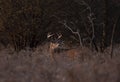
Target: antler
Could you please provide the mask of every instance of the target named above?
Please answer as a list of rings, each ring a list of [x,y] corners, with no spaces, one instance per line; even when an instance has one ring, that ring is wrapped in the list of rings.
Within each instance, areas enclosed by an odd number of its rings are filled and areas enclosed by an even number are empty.
[[[47,36],[47,38],[49,38],[53,36],[55,34],[48,33]]]
[[[59,34],[57,34],[59,40],[62,36],[62,35],[60,32]]]

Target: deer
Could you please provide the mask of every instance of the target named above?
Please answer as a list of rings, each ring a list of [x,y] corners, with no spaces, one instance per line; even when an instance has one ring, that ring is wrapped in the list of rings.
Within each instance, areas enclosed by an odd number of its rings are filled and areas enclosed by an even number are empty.
[[[74,61],[79,54],[80,52],[80,50],[75,48],[72,48],[72,46],[69,42],[65,43],[65,44],[60,42],[60,40],[62,36],[62,34],[57,34],[59,33],[55,34],[48,33],[47,38],[50,39],[49,48],[50,57],[52,61],[56,61],[55,58],[54,54],[55,56],[55,50],[58,49],[58,48],[63,50],[63,53],[65,50],[65,53],[70,60]],[[60,48],[61,45],[69,46],[66,48],[62,48],[64,47]]]
[[[56,49],[60,46],[60,42],[59,41],[62,36],[61,32],[59,35],[57,32],[57,35],[55,34],[48,33],[47,38],[48,39],[50,39],[49,49],[50,57],[52,61],[55,61],[54,52],[55,54],[55,49]]]

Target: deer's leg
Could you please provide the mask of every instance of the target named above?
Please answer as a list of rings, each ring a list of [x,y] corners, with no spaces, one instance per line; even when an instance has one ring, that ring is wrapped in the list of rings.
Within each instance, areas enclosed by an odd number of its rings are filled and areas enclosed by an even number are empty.
[[[52,61],[55,61],[54,52],[54,50],[50,50],[50,57]]]

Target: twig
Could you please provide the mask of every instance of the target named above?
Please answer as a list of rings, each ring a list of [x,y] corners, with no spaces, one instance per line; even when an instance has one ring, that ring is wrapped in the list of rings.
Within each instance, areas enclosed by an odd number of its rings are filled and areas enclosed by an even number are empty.
[[[81,41],[81,36],[78,29],[77,30],[76,32],[74,31],[67,25],[65,19],[64,22],[61,22],[65,27],[69,29],[72,33],[78,35],[79,39],[79,41],[81,48],[83,47],[82,40]]]
[[[90,44],[91,46],[93,43],[93,41],[95,37],[95,32],[94,21],[93,23],[94,19],[96,19],[94,16],[93,18],[94,14],[92,11],[91,7],[88,5],[90,4],[88,4],[83,0],[82,2],[81,0],[81,5],[87,6],[86,7],[84,10],[79,13],[80,14],[81,14],[87,10],[89,11],[88,19],[91,25],[92,30],[92,34]]]
[[[113,26],[112,34],[111,38],[111,42],[110,51],[110,55],[112,59],[113,56],[113,44],[115,31],[118,20],[120,16],[116,19],[116,20]]]
[[[91,45],[95,37],[95,32],[94,27],[93,18],[90,17],[92,16],[88,16],[88,18],[91,24],[92,30],[92,34],[91,41]]]

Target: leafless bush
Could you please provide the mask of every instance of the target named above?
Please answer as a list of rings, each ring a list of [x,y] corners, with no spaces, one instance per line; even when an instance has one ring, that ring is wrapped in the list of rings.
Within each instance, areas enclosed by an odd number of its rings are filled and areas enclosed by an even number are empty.
[[[7,34],[8,34],[9,40],[11,44],[12,44],[15,49],[16,50],[18,51],[25,48],[25,47],[29,47],[31,48],[35,47],[40,44],[41,44],[41,42],[45,40],[46,36],[46,30],[42,28],[48,27],[46,26],[49,26],[50,23],[49,20],[45,19],[48,17],[44,14],[44,9],[40,8],[34,8],[33,6],[27,9],[25,9],[25,8],[15,12],[10,13],[6,18],[6,20],[4,20],[4,33]],[[11,10],[12,12],[12,7]],[[13,9],[14,11],[14,8]]]
[[[12,45],[14,46],[15,50],[19,50],[24,48],[27,47],[35,47],[40,41],[41,33],[42,35],[39,25],[36,23],[39,21],[36,21],[36,18],[32,18],[32,14],[33,16],[37,16],[37,14],[35,13],[31,13],[30,11],[28,12],[23,12],[19,14],[20,13],[16,14],[16,13],[12,15],[9,16],[5,24],[5,32],[10,35],[8,35],[9,37],[9,39]],[[29,17],[26,15],[30,15]]]

